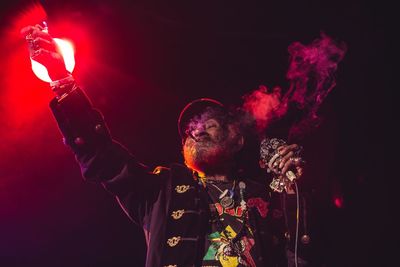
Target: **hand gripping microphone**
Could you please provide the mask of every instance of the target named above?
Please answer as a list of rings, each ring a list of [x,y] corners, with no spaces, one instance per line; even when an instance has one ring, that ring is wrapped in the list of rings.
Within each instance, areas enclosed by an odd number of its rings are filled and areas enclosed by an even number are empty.
[[[298,259],[297,255],[298,247],[299,225],[300,215],[299,193],[296,181],[297,178],[295,174],[292,170],[289,170],[283,175],[280,173],[273,172],[274,176],[272,181],[270,184],[270,188],[280,193],[284,190],[289,193],[291,184],[294,184],[295,188],[296,198],[296,229],[295,234],[294,265],[297,267],[298,265]],[[278,166],[282,158],[278,152],[278,148],[287,144],[284,140],[276,138],[265,138],[261,141],[260,148],[260,160],[263,164],[267,170],[267,172],[272,172],[271,167]],[[302,148],[301,147],[294,152],[294,157],[290,159],[293,160],[293,163],[300,162],[304,162],[300,156]],[[302,221],[305,222],[305,216]],[[291,166],[296,167],[294,164]],[[308,237],[307,235],[303,235]]]
[[[276,138],[265,138],[261,141],[260,148],[260,161],[264,164],[266,169],[268,173],[272,171],[270,166],[274,165],[274,166],[278,165],[282,159],[278,152],[278,148],[288,144],[284,140]],[[270,185],[271,189],[278,192],[282,192],[284,190],[297,178],[295,174],[292,170],[288,170],[284,175],[275,175]],[[303,161],[299,156],[301,148],[295,152],[295,156],[293,159],[297,161]]]

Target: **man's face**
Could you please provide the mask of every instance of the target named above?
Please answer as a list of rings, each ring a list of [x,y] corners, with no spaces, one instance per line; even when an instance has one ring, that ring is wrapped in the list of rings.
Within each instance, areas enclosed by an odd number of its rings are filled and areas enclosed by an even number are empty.
[[[202,114],[189,122],[187,129],[188,136],[185,140],[183,146],[183,153],[186,165],[194,170],[205,173],[209,173],[221,171],[226,165],[234,160],[235,153],[239,150],[241,146],[239,140],[241,138],[236,127],[232,124],[224,125],[217,119],[206,114]]]

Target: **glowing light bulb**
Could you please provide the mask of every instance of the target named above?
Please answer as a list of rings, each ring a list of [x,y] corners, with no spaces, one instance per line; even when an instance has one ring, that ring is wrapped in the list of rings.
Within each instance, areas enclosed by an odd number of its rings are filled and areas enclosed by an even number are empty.
[[[53,38],[64,60],[65,65],[67,72],[68,70],[71,74],[74,69],[75,65],[74,53],[74,49],[73,44],[69,41],[57,38]],[[31,63],[32,69],[35,75],[40,79],[46,82],[50,82],[52,81],[48,74],[47,68],[45,66],[31,58]]]

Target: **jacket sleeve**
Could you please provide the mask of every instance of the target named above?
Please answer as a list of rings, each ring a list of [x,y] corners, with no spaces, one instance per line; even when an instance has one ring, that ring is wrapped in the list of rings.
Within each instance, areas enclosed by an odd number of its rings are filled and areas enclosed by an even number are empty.
[[[88,98],[81,89],[77,88],[61,98],[56,98],[51,101],[50,107],[61,131],[64,137],[64,143],[72,149],[81,168],[82,174],[85,180],[101,184],[111,193],[115,196],[123,209],[130,219],[141,225],[142,225],[151,212],[152,207],[156,200],[165,180],[166,175],[153,173],[144,165],[140,163],[120,144],[112,140],[111,136],[101,113],[97,110],[93,108]]]

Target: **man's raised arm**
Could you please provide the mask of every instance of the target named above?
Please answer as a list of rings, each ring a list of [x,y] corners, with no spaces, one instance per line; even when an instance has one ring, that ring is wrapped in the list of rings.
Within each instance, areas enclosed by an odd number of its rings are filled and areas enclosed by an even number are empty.
[[[24,27],[21,32],[27,41],[29,46],[30,57],[46,67],[52,80],[50,86],[56,96],[50,103],[50,107],[64,137],[64,143],[72,149],[81,168],[82,174],[86,180],[102,184],[105,188],[118,198],[119,202],[124,210],[131,219],[142,225],[144,219],[150,212],[152,206],[156,200],[165,180],[164,174],[154,174],[144,165],[140,163],[121,145],[113,140],[101,113],[93,107],[87,96],[77,85],[73,77],[65,68],[64,60],[59,52],[55,43],[52,38],[40,25]]]

